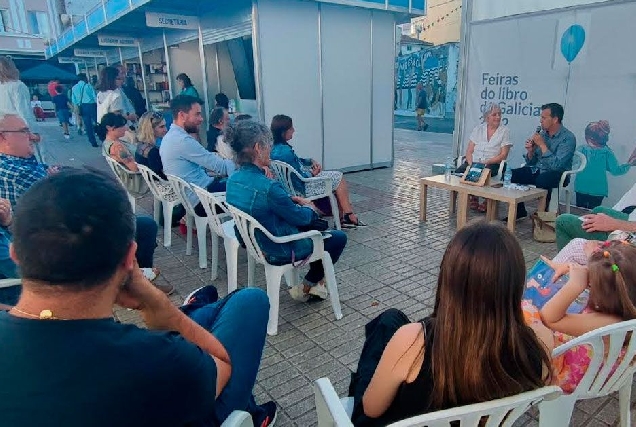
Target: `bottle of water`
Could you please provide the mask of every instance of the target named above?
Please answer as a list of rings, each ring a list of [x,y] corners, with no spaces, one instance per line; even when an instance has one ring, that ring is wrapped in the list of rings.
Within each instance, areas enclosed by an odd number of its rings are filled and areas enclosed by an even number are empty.
[[[450,156],[446,158],[445,169],[445,181],[447,181],[447,182],[451,180],[451,176],[453,168],[453,164],[452,159]]]
[[[507,188],[511,186],[512,172],[510,168],[508,167],[504,173],[503,182],[504,187]]]

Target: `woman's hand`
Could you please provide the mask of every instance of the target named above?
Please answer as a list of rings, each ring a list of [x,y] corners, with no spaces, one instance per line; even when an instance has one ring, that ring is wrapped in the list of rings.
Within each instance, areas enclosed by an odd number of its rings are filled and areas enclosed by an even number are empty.
[[[322,170],[322,168],[321,164],[312,159],[312,161],[311,172],[313,176],[317,176]]]
[[[3,227],[7,227],[11,224],[12,220],[12,208],[9,200],[5,199],[0,199],[0,223]]]
[[[554,283],[562,276],[568,274],[570,271],[570,264],[557,263],[551,260],[544,256],[539,257],[551,268],[555,271],[552,281]]]

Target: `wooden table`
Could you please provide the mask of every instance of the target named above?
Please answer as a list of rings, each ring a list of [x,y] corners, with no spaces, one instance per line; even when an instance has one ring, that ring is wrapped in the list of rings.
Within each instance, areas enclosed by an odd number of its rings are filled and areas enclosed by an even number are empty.
[[[510,231],[514,232],[518,203],[539,199],[538,211],[544,210],[546,205],[547,190],[532,188],[526,191],[487,186],[481,187],[464,184],[460,182],[460,177],[452,175],[450,181],[446,181],[444,174],[420,179],[420,221],[426,221],[427,215],[427,199],[428,187],[446,189],[451,191],[449,211],[452,215],[455,211],[455,206],[457,202],[457,229],[463,227],[467,223],[468,209],[468,195],[486,198],[487,205],[486,219],[490,221],[494,220],[497,212],[497,202],[508,203],[508,220],[507,225]]]

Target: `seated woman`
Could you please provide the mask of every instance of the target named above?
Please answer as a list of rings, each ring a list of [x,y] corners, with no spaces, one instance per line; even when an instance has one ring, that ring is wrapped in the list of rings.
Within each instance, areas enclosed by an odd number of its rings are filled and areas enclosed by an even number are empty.
[[[495,176],[498,174],[501,161],[506,160],[512,145],[509,128],[501,123],[502,113],[501,109],[496,103],[490,103],[484,112],[483,117],[483,123],[475,127],[472,132],[470,138],[465,156],[465,162],[455,171],[458,173],[464,173],[468,166],[474,162],[479,163],[484,163],[491,171],[491,176]],[[486,209],[485,202],[480,205],[477,197],[471,195],[470,202],[470,207],[484,213]]]
[[[335,194],[342,215],[341,222],[342,227],[346,228],[350,228],[358,226],[367,226],[353,212],[353,208],[350,200],[348,187],[341,171],[323,171],[321,164],[312,159],[298,157],[289,143],[293,136],[295,131],[291,117],[283,115],[277,115],[272,119],[271,128],[274,140],[274,146],[271,153],[272,160],[276,160],[284,162],[290,165],[301,175],[306,178],[317,177],[328,177],[332,179],[332,190]],[[324,186],[315,183],[311,183],[304,186],[304,193],[306,197],[311,197],[322,193]],[[298,182],[294,184],[299,188],[303,187],[303,182]]]
[[[167,131],[166,123],[164,117],[159,113],[144,113],[141,117],[137,134],[137,139],[138,143],[135,155],[135,161],[139,164],[146,166],[163,179],[167,179],[163,171],[163,166],[159,152],[158,143],[165,135]]]
[[[357,426],[383,426],[413,416],[454,407],[501,398],[542,387],[550,382],[550,353],[552,349],[549,333],[540,338],[524,321],[521,309],[521,300],[525,284],[525,263],[522,250],[516,238],[505,228],[497,224],[481,222],[469,225],[458,231],[449,244],[442,260],[438,280],[436,300],[432,315],[418,322],[411,322],[406,315],[395,309],[389,309],[365,326],[366,339],[356,373],[352,377],[349,394],[354,397],[353,423]]]
[[[226,202],[250,215],[275,236],[285,236],[298,233],[303,226],[307,230],[311,223],[318,218],[317,210],[311,201],[298,197],[291,197],[278,181],[267,178],[264,171],[270,163],[270,154],[272,147],[272,135],[267,127],[254,121],[244,120],[227,126],[224,137],[234,151],[236,160],[240,168],[228,178],[226,190]],[[276,244],[258,233],[255,238],[270,264],[279,265],[302,262],[310,256],[313,250],[312,239],[305,239],[287,244]],[[321,260],[312,262],[302,285],[290,289],[291,297],[302,302],[312,298],[327,299],[327,289],[323,282],[324,270]],[[340,231],[328,231],[331,237],[324,239],[324,248],[330,255],[335,265],[348,241],[346,235]]]
[[[102,118],[101,122],[96,126],[95,130],[98,137],[103,143],[102,147],[104,154],[112,158],[132,172],[137,172],[139,171],[133,155],[124,143],[120,140],[125,134],[127,129],[126,125],[127,121],[121,114],[115,113],[106,113]]]
[[[581,249],[587,254],[587,267],[576,263],[564,264],[544,259],[559,275],[569,274],[568,282],[542,307],[535,307],[525,299],[522,304],[527,323],[543,324],[553,335],[555,346],[563,344],[574,338],[596,329],[624,321],[636,319],[636,266],[633,261],[636,257],[636,247],[624,241],[616,241],[603,242],[586,241]],[[583,377],[591,361],[592,351],[587,347],[575,347],[552,361],[556,382],[566,393],[572,393]],[[567,311],[575,301],[579,301],[586,290],[589,291],[585,307],[581,313],[573,314]],[[573,240],[573,244],[581,243]]]

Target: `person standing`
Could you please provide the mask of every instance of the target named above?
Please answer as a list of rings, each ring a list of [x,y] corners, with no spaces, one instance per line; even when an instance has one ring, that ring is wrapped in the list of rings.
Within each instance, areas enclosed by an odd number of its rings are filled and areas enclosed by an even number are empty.
[[[73,86],[71,100],[73,105],[77,108],[79,115],[83,121],[86,133],[90,142],[93,147],[98,147],[95,135],[94,127],[97,122],[97,108],[96,93],[93,87],[88,82],[87,74],[81,73],[77,76],[79,80],[78,83]]]
[[[54,103],[56,111],[56,115],[63,128],[64,134],[64,139],[70,139],[69,128],[71,113],[70,106],[71,104],[68,98],[64,93],[64,88],[61,84],[56,87],[56,94],[51,101]]]
[[[511,182],[524,185],[534,185],[539,188],[548,190],[546,208],[550,205],[551,189],[558,187],[563,172],[572,168],[572,161],[576,147],[576,136],[563,125],[564,109],[559,103],[549,103],[541,106],[540,127],[525,143],[526,153],[524,157],[527,165],[513,170]],[[524,203],[519,203],[517,210],[517,220],[528,216]]]
[[[425,123],[424,117],[426,112],[428,108],[427,93],[422,83],[418,83],[416,89],[416,110],[418,127],[417,130],[420,131],[424,131],[428,128],[428,124]]]
[[[198,92],[192,83],[188,75],[184,73],[180,73],[176,78],[178,84],[181,89],[180,95],[188,95],[196,98],[200,98]]]
[[[146,101],[140,91],[137,89],[134,78],[129,76],[130,77],[126,77],[125,84],[122,88],[123,91],[126,96],[131,102],[134,108],[134,111],[137,117],[141,117],[147,110],[146,105]]]

